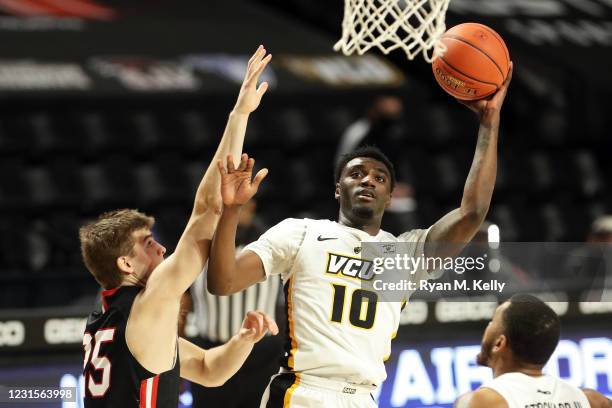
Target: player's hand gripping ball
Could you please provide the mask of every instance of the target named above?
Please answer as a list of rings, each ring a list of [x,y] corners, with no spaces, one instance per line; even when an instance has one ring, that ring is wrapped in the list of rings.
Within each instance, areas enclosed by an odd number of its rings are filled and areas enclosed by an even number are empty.
[[[484,98],[496,92],[507,78],[510,67],[510,58],[508,50],[501,36],[487,26],[476,23],[464,23],[451,28],[442,36],[441,41],[448,48],[444,54],[434,59],[432,67],[435,78],[442,88],[453,97],[463,100],[476,100]]]

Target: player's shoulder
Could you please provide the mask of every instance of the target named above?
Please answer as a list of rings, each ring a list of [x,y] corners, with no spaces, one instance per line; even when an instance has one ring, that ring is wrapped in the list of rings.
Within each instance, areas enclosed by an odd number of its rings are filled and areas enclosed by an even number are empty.
[[[463,395],[457,400],[454,406],[457,408],[508,408],[508,404],[501,394],[490,388],[485,387],[481,387],[474,391]]]
[[[548,379],[548,381],[563,392],[568,393],[582,394],[583,393],[588,395],[586,391],[592,391],[587,389],[582,389],[572,384],[566,380],[561,378],[549,375],[542,376]]]
[[[400,241],[411,242],[424,241],[429,231],[429,228],[426,229],[413,229],[405,232],[397,236],[397,240]]]
[[[303,218],[286,218],[276,224],[275,227],[285,227],[283,228],[292,227],[302,227],[306,225],[306,223],[307,219]]]
[[[592,408],[608,408],[612,407],[612,401],[600,393],[594,390],[585,388],[581,390],[587,398],[589,403]]]
[[[300,228],[298,229],[315,228],[336,228],[335,223],[329,220],[325,219],[298,218],[286,218],[278,223],[275,227],[278,228],[289,229],[293,229]]]

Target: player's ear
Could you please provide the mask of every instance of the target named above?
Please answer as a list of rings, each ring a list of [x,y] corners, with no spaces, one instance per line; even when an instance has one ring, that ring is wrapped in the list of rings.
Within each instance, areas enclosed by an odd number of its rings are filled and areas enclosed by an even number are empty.
[[[492,351],[494,352],[498,352],[506,348],[508,345],[506,336],[504,334],[500,334],[496,339],[493,345]]]
[[[133,272],[133,266],[126,256],[120,256],[122,257],[118,257],[116,262],[117,264],[118,269],[125,274],[129,274]]]
[[[340,183],[336,183],[335,190],[335,199],[338,200],[340,196]]]

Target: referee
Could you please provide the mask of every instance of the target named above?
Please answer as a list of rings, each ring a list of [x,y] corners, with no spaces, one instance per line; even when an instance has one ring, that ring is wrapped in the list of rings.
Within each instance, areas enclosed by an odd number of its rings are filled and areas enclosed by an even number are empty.
[[[199,337],[195,343],[206,348],[215,347],[224,343],[238,330],[247,311],[252,310],[263,311],[276,320],[276,311],[281,284],[279,274],[241,292],[228,296],[216,296],[209,293],[206,287],[206,273],[201,273],[191,289]],[[258,408],[262,395],[268,384],[270,377],[278,372],[282,355],[282,336],[267,336],[256,344],[252,352],[240,370],[222,386],[213,388],[204,387],[191,383],[194,408],[216,407],[231,408]],[[266,229],[264,224],[255,216],[256,204],[252,199],[242,209],[236,236],[237,253],[244,245],[257,240]]]

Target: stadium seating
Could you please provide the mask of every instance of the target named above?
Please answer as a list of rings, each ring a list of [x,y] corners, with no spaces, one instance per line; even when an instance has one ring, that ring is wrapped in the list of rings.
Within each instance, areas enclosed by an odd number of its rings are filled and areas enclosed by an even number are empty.
[[[2,300],[3,305],[43,306],[65,304],[95,292],[96,285],[79,260],[78,225],[101,212],[115,208],[136,207],[157,217],[156,233],[171,252],[191,210],[193,194],[221,135],[228,111],[216,106],[210,109],[199,103],[186,103],[177,107],[161,101],[87,103],[83,108],[77,102],[61,108],[45,109],[23,105],[0,117],[0,282],[11,296]],[[612,198],[605,188],[612,166],[606,155],[604,138],[570,139],[570,135],[534,135],[537,129],[512,122],[513,113],[524,108],[510,105],[500,144],[498,179],[489,219],[499,224],[505,241],[579,241],[585,238],[591,218],[610,210]],[[257,159],[257,168],[268,167],[271,171],[258,196],[258,211],[269,225],[289,216],[336,217],[338,211],[333,196],[333,164],[339,138],[348,125],[359,118],[363,102],[331,99],[322,103],[272,101],[250,119],[245,151]],[[430,106],[416,106],[410,111],[392,141],[398,177],[416,187],[419,223],[425,226],[458,205],[475,146],[476,127],[472,117],[454,105],[434,100]],[[552,115],[542,117],[541,129],[558,119]],[[47,294],[50,287],[57,295]]]

